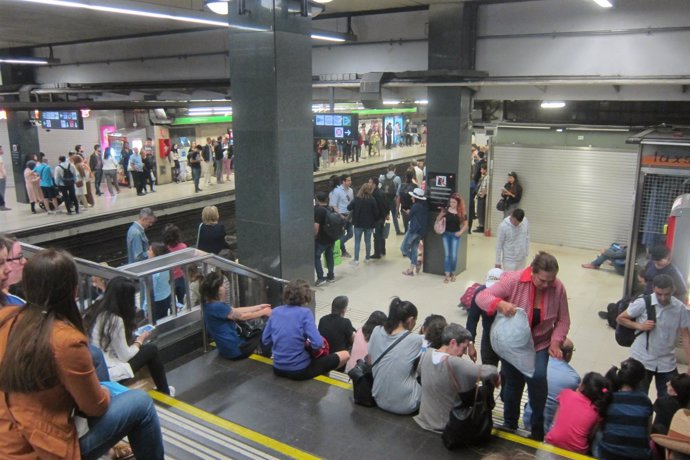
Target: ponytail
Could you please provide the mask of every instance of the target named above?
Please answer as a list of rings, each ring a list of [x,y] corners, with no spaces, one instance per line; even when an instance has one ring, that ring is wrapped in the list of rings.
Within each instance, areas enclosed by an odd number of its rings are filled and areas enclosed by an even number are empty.
[[[415,305],[408,301],[404,301],[397,297],[394,297],[389,307],[389,314],[384,326],[384,330],[390,335],[398,326],[406,321],[409,317],[417,318],[418,312]]]

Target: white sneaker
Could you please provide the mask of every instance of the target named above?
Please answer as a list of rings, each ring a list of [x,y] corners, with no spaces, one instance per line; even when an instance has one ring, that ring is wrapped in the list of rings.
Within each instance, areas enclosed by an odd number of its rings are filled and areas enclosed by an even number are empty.
[[[352,265],[357,266],[359,265],[359,261],[357,260],[353,260],[351,261]]]
[[[169,392],[170,397],[175,397],[176,393],[176,388],[168,384]]]

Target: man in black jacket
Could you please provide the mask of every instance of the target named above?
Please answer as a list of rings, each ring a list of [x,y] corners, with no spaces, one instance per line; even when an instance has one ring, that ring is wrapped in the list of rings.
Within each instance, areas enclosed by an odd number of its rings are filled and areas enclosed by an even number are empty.
[[[93,172],[95,176],[95,186],[96,194],[100,196],[102,194],[100,190],[103,174],[103,159],[101,155],[101,147],[99,144],[95,144],[93,153],[90,155],[89,162],[89,167]]]
[[[379,178],[375,176],[369,179],[369,183],[374,184],[373,196],[377,204],[380,218],[376,221],[374,229],[374,254],[370,257],[373,259],[379,259],[386,254],[384,230],[386,221],[389,219],[389,210],[388,202],[383,192],[379,187]]]
[[[219,136],[216,141],[214,145],[214,163],[215,171],[216,183],[219,184],[223,183],[223,152],[222,137]]]

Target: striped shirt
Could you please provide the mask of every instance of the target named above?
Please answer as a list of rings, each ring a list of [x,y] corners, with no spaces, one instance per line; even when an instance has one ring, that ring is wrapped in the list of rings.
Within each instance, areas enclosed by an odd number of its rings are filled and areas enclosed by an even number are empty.
[[[653,411],[652,403],[645,393],[638,391],[619,391],[612,394],[612,400],[607,409],[604,423],[603,434],[600,444],[600,459],[609,460],[622,460],[645,459],[650,458],[649,439],[650,418]]]
[[[542,291],[540,322],[531,328],[536,352],[548,348],[552,340],[561,344],[566,337],[570,326],[569,311],[566,290],[560,280],[556,279],[552,284]],[[532,281],[532,272],[530,267],[523,270],[512,272],[504,272],[499,281],[477,294],[476,301],[478,306],[492,316],[496,313],[498,303],[502,300],[509,302],[524,310],[527,314],[531,325],[533,321],[533,308],[536,290]]]

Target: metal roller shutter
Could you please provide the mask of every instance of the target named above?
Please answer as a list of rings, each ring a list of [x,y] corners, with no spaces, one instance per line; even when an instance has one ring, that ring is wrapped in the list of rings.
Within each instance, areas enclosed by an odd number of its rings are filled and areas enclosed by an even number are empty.
[[[516,171],[524,190],[520,205],[529,221],[531,241],[541,243],[589,249],[598,249],[616,241],[628,241],[633,221],[633,202],[637,173],[638,151],[586,148],[551,148],[508,145],[495,145],[493,151],[493,165],[491,187],[491,228],[494,235],[504,215],[495,209],[502,188],[510,171]]]

